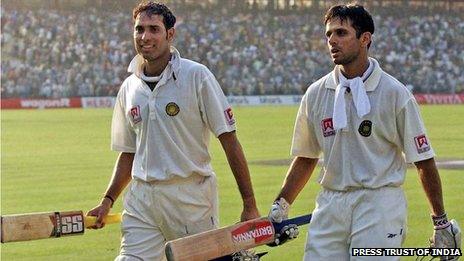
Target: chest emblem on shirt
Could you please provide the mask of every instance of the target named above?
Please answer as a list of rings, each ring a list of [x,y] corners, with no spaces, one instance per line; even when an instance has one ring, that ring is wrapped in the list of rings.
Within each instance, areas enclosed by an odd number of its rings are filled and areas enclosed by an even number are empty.
[[[417,136],[414,138],[416,147],[419,154],[423,153],[430,150],[430,145],[425,135],[423,134],[418,136]]]
[[[178,105],[176,103],[172,102],[171,102],[166,105],[166,109],[165,109],[167,114],[170,116],[175,116],[179,113],[180,109]]]
[[[372,131],[372,122],[368,120],[363,120],[365,121],[362,121],[358,129],[358,131],[361,135],[365,137],[369,137],[371,135]]]
[[[142,119],[140,111],[140,106],[138,105],[130,109],[130,114],[132,118],[134,124],[136,124],[143,120]]]
[[[332,118],[326,118],[321,121],[321,125],[323,136],[326,137],[330,136],[335,135],[335,130],[333,124]]]

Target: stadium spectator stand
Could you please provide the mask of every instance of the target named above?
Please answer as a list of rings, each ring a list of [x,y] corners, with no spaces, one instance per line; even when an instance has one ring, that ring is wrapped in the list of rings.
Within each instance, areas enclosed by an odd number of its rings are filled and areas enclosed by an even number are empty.
[[[103,7],[97,8],[81,8],[71,11],[65,8],[31,9],[10,7],[1,7],[1,43],[2,47],[1,90],[2,98],[16,97],[25,98],[52,98],[88,96],[114,96],[127,74],[126,67],[135,53],[132,42],[132,25],[130,7],[119,10],[107,10]],[[182,56],[201,62],[212,69],[227,95],[296,94],[301,94],[309,84],[330,71],[333,66],[328,56],[321,19],[324,9],[313,9],[272,11],[260,9],[228,9],[217,5],[213,7],[175,8],[178,19],[176,45]],[[393,5],[374,10],[376,28],[371,54],[381,61],[385,70],[394,75],[416,93],[464,93],[464,16],[462,12],[454,12],[448,8],[425,9],[421,7],[400,7]]]

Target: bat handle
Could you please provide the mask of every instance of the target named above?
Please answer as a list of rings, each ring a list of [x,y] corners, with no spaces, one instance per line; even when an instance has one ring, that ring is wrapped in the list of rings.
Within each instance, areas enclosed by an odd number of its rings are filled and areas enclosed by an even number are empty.
[[[282,221],[281,223],[273,222],[274,229],[276,232],[280,232],[284,226],[291,224],[295,224],[295,225],[299,226],[310,223],[312,215],[310,214],[306,215],[305,215],[289,219]]]
[[[121,222],[121,214],[119,213],[115,214],[108,214],[104,219],[104,223],[109,224],[117,223]],[[86,228],[90,227],[95,225],[96,221],[96,216],[85,216],[84,219],[84,221]]]

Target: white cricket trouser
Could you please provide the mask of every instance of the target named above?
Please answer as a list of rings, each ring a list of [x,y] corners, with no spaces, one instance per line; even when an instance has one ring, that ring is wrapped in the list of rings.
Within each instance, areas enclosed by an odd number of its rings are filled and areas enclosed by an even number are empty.
[[[147,183],[136,179],[132,180],[130,187],[124,198],[124,209],[121,228],[122,232],[122,237],[120,254],[115,260],[122,261],[131,260],[165,260],[164,246],[167,241],[208,230],[218,228],[218,201],[216,179],[214,175],[208,177],[193,175],[185,179],[178,178],[168,181]]]
[[[399,257],[383,256],[351,256],[351,248],[400,248],[406,236],[407,208],[404,192],[401,187],[383,187],[376,189],[362,189],[345,192],[335,191],[324,189],[319,193],[308,232],[304,258],[305,261],[330,260],[399,260]]]

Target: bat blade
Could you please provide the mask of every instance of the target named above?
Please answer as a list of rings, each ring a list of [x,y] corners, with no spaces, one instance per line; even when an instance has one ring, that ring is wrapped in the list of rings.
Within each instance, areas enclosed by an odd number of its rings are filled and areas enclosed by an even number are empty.
[[[310,222],[311,215],[306,215],[297,218],[285,220],[281,223],[273,223],[266,217],[260,218],[213,230],[207,231],[201,233],[167,242],[165,250],[168,261],[192,260],[208,260],[232,254],[241,250],[248,249],[273,242],[275,238],[275,232],[280,230],[283,226],[290,224],[302,225]]]
[[[24,241],[75,235],[79,235],[83,234],[86,228],[95,225],[95,218],[84,216],[83,211],[69,211],[65,212],[50,212],[9,215],[1,216],[1,243]],[[119,222],[121,218],[119,214],[109,215],[105,220],[106,223],[115,223]]]

